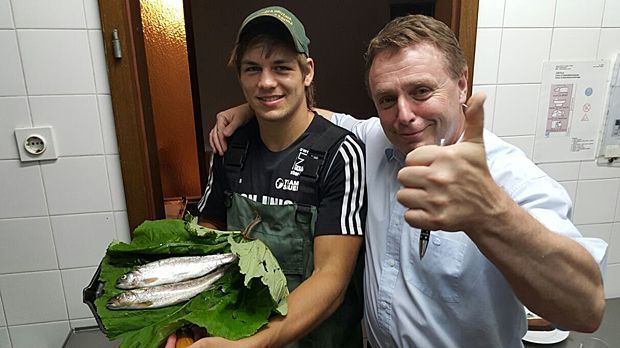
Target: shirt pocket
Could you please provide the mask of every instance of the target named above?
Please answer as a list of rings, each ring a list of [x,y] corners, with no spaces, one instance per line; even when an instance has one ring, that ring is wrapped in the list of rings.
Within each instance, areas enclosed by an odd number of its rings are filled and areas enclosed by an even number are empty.
[[[410,238],[411,248],[408,256],[407,269],[403,269],[404,276],[407,282],[417,288],[428,297],[450,303],[458,303],[467,291],[472,282],[480,271],[466,266],[466,250],[468,246],[467,240],[463,233],[431,232],[428,248],[423,259],[419,258],[419,232]]]

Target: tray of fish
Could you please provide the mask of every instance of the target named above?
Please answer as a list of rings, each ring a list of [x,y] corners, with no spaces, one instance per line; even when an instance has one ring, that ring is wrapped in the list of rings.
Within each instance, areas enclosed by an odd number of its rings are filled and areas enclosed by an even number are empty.
[[[170,306],[188,301],[202,292],[207,290],[218,280],[223,276],[231,264],[237,260],[237,256],[232,253],[224,253],[209,255],[168,257],[134,267],[131,271],[125,273],[116,280],[115,287],[123,291],[111,297],[106,304],[107,309],[114,310],[137,310],[161,308]],[[89,284],[83,291],[83,300],[91,310],[101,330],[105,333],[106,329],[98,313],[95,303],[98,298],[104,295],[104,282],[100,280],[101,264]]]
[[[206,330],[211,335],[233,340],[251,336],[263,326],[273,314],[286,315],[288,290],[285,276],[276,259],[266,245],[259,240],[247,239],[245,231],[219,231],[200,226],[195,218],[190,216],[183,220],[162,220],[146,221],[135,229],[130,244],[115,240],[108,245],[105,255],[90,282],[83,290],[83,301],[88,305],[99,327],[109,340],[121,340],[121,347],[159,347],[171,333],[188,325],[196,325]],[[248,231],[256,224],[249,224]]]

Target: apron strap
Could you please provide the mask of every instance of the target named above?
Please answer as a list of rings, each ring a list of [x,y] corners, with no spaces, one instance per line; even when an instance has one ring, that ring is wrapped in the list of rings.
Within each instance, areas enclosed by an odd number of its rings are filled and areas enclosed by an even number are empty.
[[[300,175],[300,190],[305,194],[318,194],[316,185],[319,179],[320,173],[323,166],[329,150],[341,141],[341,139],[350,133],[346,130],[337,126],[333,126],[328,128],[322,135],[318,137],[308,146],[309,148],[304,165],[304,169]]]

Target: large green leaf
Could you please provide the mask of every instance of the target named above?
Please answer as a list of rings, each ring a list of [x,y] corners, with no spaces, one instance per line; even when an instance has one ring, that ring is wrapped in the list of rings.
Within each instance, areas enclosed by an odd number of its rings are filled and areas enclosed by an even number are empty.
[[[259,240],[236,242],[231,236],[227,239],[231,246],[231,251],[239,256],[239,265],[241,273],[245,274],[244,283],[247,286],[253,278],[259,278],[263,284],[268,287],[272,298],[277,304],[277,310],[281,315],[286,315],[288,310],[286,299],[289,293],[286,279],[276,259],[265,244]]]
[[[196,221],[190,218],[185,220],[168,220],[146,221],[134,231],[134,238],[130,244],[118,242],[111,243],[100,267],[99,281],[104,283],[104,294],[95,301],[98,315],[105,327],[108,338],[122,340],[121,347],[157,347],[172,333],[184,325],[192,323],[206,328],[210,335],[224,337],[230,339],[238,339],[252,335],[267,322],[272,313],[281,313],[281,299],[274,300],[270,287],[265,285],[265,281],[248,281],[237,265],[231,266],[224,276],[206,291],[184,303],[157,309],[131,310],[110,310],[105,307],[108,300],[123,291],[115,287],[116,279],[136,265],[158,259],[174,256],[231,252],[231,242],[240,245],[246,244],[239,231],[220,231],[196,227]],[[246,263],[247,255],[239,255],[239,263]]]

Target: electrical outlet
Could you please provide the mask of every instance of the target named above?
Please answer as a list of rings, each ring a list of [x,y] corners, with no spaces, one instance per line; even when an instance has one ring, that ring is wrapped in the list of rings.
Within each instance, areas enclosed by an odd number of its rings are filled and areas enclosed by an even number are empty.
[[[15,128],[15,135],[21,162],[43,160],[50,160],[57,159],[57,156],[54,143],[53,130],[51,126],[44,126],[46,127],[24,128]]]

